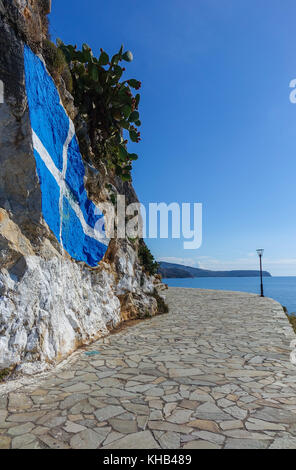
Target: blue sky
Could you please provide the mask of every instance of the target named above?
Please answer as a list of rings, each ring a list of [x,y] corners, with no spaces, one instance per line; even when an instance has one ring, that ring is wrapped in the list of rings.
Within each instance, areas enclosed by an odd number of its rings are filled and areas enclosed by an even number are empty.
[[[147,240],[148,245],[157,258],[213,269],[257,269],[256,248],[265,247],[264,266],[274,275],[296,275],[296,191],[295,187],[296,165],[296,105],[289,102],[289,82],[296,77],[296,5],[294,0],[189,0],[153,0],[141,2],[135,0],[99,2],[95,0],[54,0],[50,19],[52,38],[60,37],[66,43],[88,43],[97,55],[101,47],[111,54],[116,52],[122,43],[134,53],[134,61],[127,68],[126,76],[143,81],[141,93],[142,142],[131,148],[141,155],[133,170],[134,185],[141,202],[199,202],[203,203],[203,244],[199,250],[183,250],[183,240]]]

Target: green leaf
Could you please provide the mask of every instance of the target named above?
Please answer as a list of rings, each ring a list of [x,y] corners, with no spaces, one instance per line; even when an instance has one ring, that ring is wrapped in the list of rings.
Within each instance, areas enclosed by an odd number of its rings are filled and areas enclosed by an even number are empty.
[[[135,125],[138,127],[140,127],[142,123],[140,122],[142,121],[139,120],[135,121]]]
[[[59,38],[58,39],[57,37],[56,42],[57,47],[60,47],[64,45],[63,41]]]
[[[100,56],[99,61],[99,65],[104,66],[109,64],[109,57],[107,53],[103,51]]]
[[[92,80],[96,82],[99,80],[99,74],[97,66],[93,64],[90,64],[89,69],[89,74]]]
[[[138,121],[140,116],[138,111],[134,111],[130,114],[129,119],[129,121],[132,122]]]
[[[116,66],[117,66],[118,63],[120,58],[118,54],[115,54],[112,58],[111,63]]]
[[[137,132],[136,132],[133,130],[132,130],[129,132],[130,138],[132,141],[133,142],[137,142],[138,140],[138,136]]]
[[[118,81],[121,76],[122,76],[123,72],[122,68],[120,66],[116,65],[114,67],[114,72],[117,78]]]
[[[90,50],[85,50],[83,53],[83,61],[86,63],[92,63],[92,57],[93,57]]]
[[[140,102],[140,94],[137,94],[135,97],[136,103],[137,108]]]
[[[140,82],[139,81],[134,79],[131,79],[126,82],[133,88],[138,88],[140,86]]]
[[[126,173],[123,173],[121,176],[122,181],[127,182],[127,181],[131,181],[131,179],[132,179],[130,174]]]
[[[139,158],[137,154],[133,153],[134,154],[128,154],[128,158],[133,161],[139,160],[137,159]]]
[[[130,106],[129,105],[125,105],[122,110],[123,113],[125,118],[128,119],[131,113],[131,111],[132,111]]]
[[[119,122],[119,125],[123,128],[129,130],[130,128],[130,123],[127,121],[123,120]]]
[[[128,153],[125,147],[122,144],[118,146],[119,153],[119,157],[121,161],[123,161],[127,160],[128,154]]]

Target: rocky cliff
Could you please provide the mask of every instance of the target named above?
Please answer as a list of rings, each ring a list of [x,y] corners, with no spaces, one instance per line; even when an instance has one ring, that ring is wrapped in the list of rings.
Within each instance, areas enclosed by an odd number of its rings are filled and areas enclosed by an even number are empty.
[[[138,260],[138,241],[125,239],[97,240],[94,231],[94,224],[105,216],[95,206],[100,202],[109,201],[111,196],[108,188],[112,188],[112,198],[118,194],[125,195],[128,203],[137,202],[137,197],[130,182],[123,182],[109,171],[96,155],[96,166],[79,153],[82,144],[92,156],[92,142],[83,126],[83,120],[75,108],[73,99],[61,74],[51,75],[45,47],[48,42],[48,26],[47,17],[51,7],[51,0],[0,0],[0,79],[4,84],[4,103],[0,105],[0,369],[12,367],[27,373],[43,369],[66,357],[78,347],[90,343],[124,320],[153,315],[159,312],[155,284],[160,281],[147,273]]]

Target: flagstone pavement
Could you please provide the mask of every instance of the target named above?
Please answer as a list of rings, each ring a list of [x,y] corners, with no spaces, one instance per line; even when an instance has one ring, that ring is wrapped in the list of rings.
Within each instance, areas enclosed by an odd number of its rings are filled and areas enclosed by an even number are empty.
[[[115,449],[161,449],[278,448],[296,448],[296,367],[290,363],[290,344],[295,336],[280,305],[272,300],[242,293],[169,288],[167,295],[170,313],[144,321],[98,341],[86,349],[91,355],[82,350],[63,368],[58,368],[34,383],[22,386],[3,395],[4,385],[0,385],[0,448]]]

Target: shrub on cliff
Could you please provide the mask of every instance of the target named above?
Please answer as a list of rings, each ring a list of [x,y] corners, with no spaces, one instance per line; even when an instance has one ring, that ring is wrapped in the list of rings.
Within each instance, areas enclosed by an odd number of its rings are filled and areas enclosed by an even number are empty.
[[[138,253],[138,257],[140,262],[143,266],[145,270],[148,274],[153,275],[157,274],[159,266],[159,265],[155,260],[152,254],[147,246],[143,240],[140,240],[139,244]]]
[[[71,94],[73,91],[73,82],[71,72],[68,65],[64,55],[60,49],[56,47],[56,46],[52,41],[48,40],[43,40],[43,52],[46,63],[49,71],[54,78],[54,79],[58,81],[60,76],[62,77],[65,83],[67,89]]]

